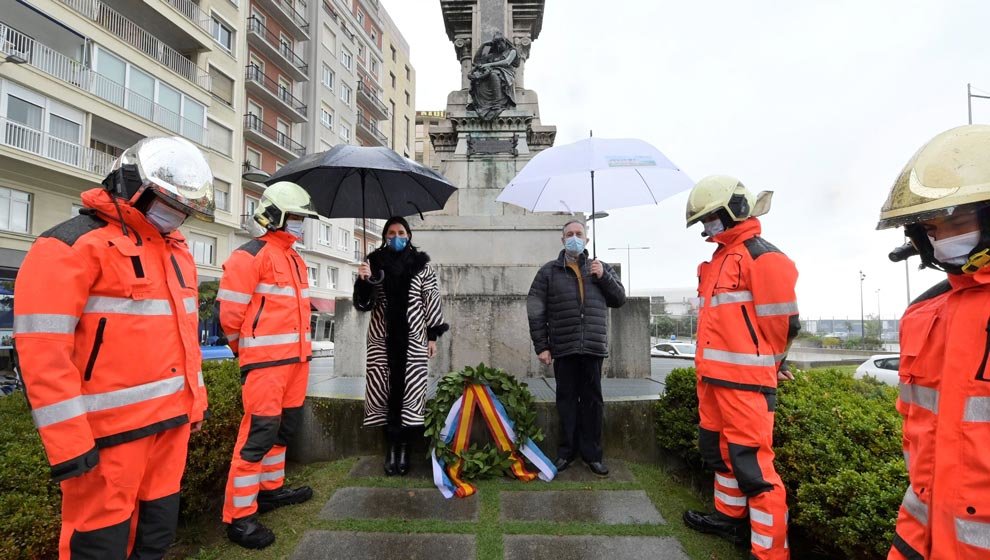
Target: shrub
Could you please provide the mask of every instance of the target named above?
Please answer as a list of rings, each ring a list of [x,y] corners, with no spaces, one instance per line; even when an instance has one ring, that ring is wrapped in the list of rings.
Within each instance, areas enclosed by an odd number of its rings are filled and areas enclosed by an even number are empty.
[[[782,383],[779,391],[774,436],[777,467],[787,490],[793,531],[826,553],[851,560],[868,560],[885,557],[891,543],[897,512],[907,481],[901,450],[901,420],[894,407],[897,389],[869,381],[854,380],[851,374],[832,369],[798,373],[795,381]],[[676,370],[667,378],[667,392],[659,402],[657,412],[659,443],[695,466],[701,462],[697,449],[697,402],[694,370]]]
[[[49,467],[39,436],[33,424],[24,394],[16,393],[0,399],[0,425],[5,428],[0,444],[0,558],[24,560],[53,558],[57,557],[61,502],[58,484],[50,480]],[[223,493],[231,456],[242,413],[240,397],[240,375],[235,361],[203,363],[203,373],[208,388],[211,414],[202,431],[192,435],[186,472],[182,488],[182,516],[187,519],[218,510]]]

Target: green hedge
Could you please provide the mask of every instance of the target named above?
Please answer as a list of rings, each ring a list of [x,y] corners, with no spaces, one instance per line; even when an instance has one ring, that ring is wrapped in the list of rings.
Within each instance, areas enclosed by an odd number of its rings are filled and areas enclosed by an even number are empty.
[[[48,465],[39,436],[34,427],[24,394],[18,393],[0,399],[0,426],[4,427],[0,441],[0,558],[21,560],[56,558],[57,554],[61,502],[58,484],[51,482]],[[203,371],[208,390],[211,414],[202,431],[193,435],[190,443],[189,458],[182,488],[182,509],[184,519],[190,520],[208,514],[217,522],[232,451],[241,417],[240,376],[236,361],[204,362]]]
[[[901,419],[895,408],[896,389],[870,380],[854,380],[851,374],[829,369],[798,373],[795,381],[782,383],[779,390],[774,437],[777,469],[786,486],[795,544],[812,543],[815,550],[805,550],[805,554],[822,553],[851,560],[885,559],[891,543],[898,508],[908,483],[901,448]],[[660,445],[680,456],[694,469],[702,465],[697,446],[697,411],[696,378],[694,369],[678,369],[668,376],[665,394],[657,406],[658,438]]]

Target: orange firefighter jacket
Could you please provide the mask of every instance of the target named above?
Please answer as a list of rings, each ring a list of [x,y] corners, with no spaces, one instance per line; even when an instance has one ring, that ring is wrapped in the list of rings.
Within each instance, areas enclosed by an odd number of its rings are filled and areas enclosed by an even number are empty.
[[[798,274],[793,262],[775,247],[760,237],[761,227],[759,220],[754,217],[710,238],[719,245],[711,261],[702,263],[698,268],[699,286],[699,309],[696,362],[697,375],[704,381],[733,388],[772,392],[777,387],[777,371],[784,358],[787,347],[800,328],[795,289]]]
[[[217,297],[220,302],[220,322],[231,348],[238,356],[242,374],[254,369],[288,364],[311,360],[310,304],[307,268],[303,258],[292,248],[297,238],[286,231],[273,231],[249,242],[234,251],[223,266],[224,270]]]
[[[41,234],[28,252],[16,279],[14,315],[15,346],[30,405],[56,481],[82,474],[98,463],[97,449],[131,441],[187,423],[202,421],[207,406],[198,336],[198,290],[196,267],[184,238],[178,231],[163,237],[138,210],[123,202],[116,206],[107,192],[99,188],[83,192],[84,213]]]
[[[906,311],[900,326],[900,390],[897,407],[903,418],[903,443],[910,484],[904,499],[904,508],[919,525],[930,527],[931,558],[990,558],[990,446],[990,295],[990,269],[985,268],[973,275],[953,275],[918,298]],[[913,541],[910,530],[898,523],[898,536]]]

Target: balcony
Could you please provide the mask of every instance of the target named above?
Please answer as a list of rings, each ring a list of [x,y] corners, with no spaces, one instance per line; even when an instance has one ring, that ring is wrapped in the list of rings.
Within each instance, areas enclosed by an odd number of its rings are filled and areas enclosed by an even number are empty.
[[[0,51],[5,54],[16,53],[24,58],[29,65],[59,80],[96,96],[132,114],[140,117],[168,131],[182,135],[202,145],[207,134],[204,124],[189,120],[157,103],[92,70],[81,63],[7,26],[4,22],[0,22]]]
[[[295,141],[288,135],[265,123],[256,115],[249,113],[244,116],[244,124],[245,136],[266,146],[290,160],[305,155],[306,147]]]
[[[256,48],[271,59],[290,75],[294,81],[308,81],[308,66],[304,59],[293,51],[291,45],[282,42],[279,36],[269,29],[259,20],[252,15],[247,21],[247,33],[249,45]]]
[[[357,114],[357,130],[359,137],[363,139],[363,145],[370,146],[383,146],[388,147],[388,139],[377,127],[377,122],[371,121],[359,111]]]
[[[50,160],[65,164],[83,171],[102,177],[109,173],[114,157],[110,155],[70,141],[64,140],[45,132],[34,129],[4,117],[0,117],[0,128],[3,132],[0,138],[0,144],[37,155]]]
[[[133,47],[142,52],[185,79],[208,92],[210,91],[210,77],[207,71],[201,69],[192,61],[145,29],[99,0],[59,0],[59,1]]]
[[[259,4],[263,6],[273,19],[277,20],[280,25],[297,40],[309,40],[309,25],[306,14],[306,3],[300,0],[259,0]]]
[[[180,52],[212,51],[216,46],[212,36],[212,24],[211,17],[201,9],[199,5],[189,0],[180,0],[142,1],[136,2],[132,0],[101,0],[133,22],[140,22],[145,29],[152,30],[161,39]]]
[[[367,110],[368,116],[375,119],[382,120],[388,119],[388,108],[380,97],[380,90],[363,79],[358,81],[358,101],[363,103]]]
[[[298,123],[307,122],[307,105],[292,95],[291,90],[264,74],[263,70],[256,66],[248,65],[245,73],[246,85],[249,92],[253,93],[275,105],[285,109],[284,114],[294,122]]]
[[[380,239],[380,235],[386,220],[376,219],[367,219],[367,228],[363,227],[362,220],[360,219],[355,219],[354,232],[364,232],[366,241],[371,238]]]

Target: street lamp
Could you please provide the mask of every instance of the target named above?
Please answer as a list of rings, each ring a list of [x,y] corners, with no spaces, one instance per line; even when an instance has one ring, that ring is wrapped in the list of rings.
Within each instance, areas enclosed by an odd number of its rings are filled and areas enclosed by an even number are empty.
[[[878,334],[878,339],[883,340],[882,335],[882,323],[880,307],[880,288],[876,288],[877,306],[877,312]]]
[[[984,95],[972,94],[972,87],[970,83],[967,83],[967,94],[968,116],[968,124],[973,124],[972,115],[972,98],[986,99],[990,99],[990,96]]]
[[[649,250],[651,247],[632,247],[627,244],[626,248],[619,247],[613,248],[609,248],[606,250],[620,250],[625,249],[627,252],[627,261],[626,265],[627,269],[626,280],[626,285],[627,293],[630,297],[632,295],[631,288],[631,250]]]
[[[861,315],[861,345],[864,345],[865,339],[865,316],[864,311],[863,288],[863,283],[866,277],[866,276],[860,269],[859,273],[860,277]]]
[[[271,177],[269,174],[261,169],[255,167],[248,161],[244,161],[242,168],[242,178],[245,180],[258,183],[262,183]]]

